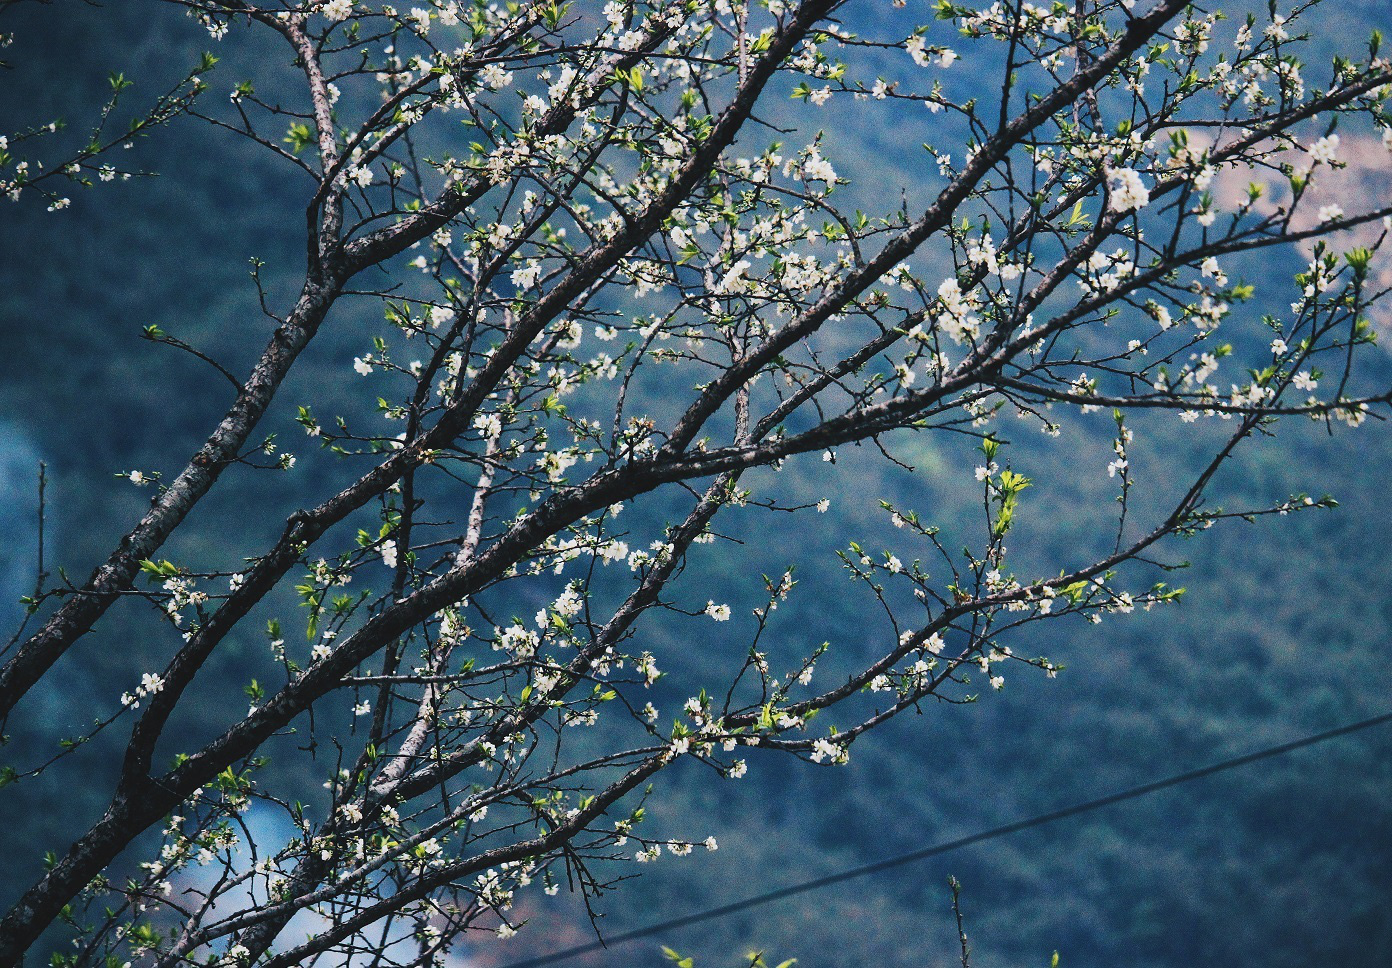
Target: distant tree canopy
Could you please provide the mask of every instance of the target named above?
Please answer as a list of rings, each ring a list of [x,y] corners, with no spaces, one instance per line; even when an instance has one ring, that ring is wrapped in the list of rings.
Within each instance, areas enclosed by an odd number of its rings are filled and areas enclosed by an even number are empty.
[[[1013,650],[1020,630],[1068,616],[1091,621],[1175,602],[1184,590],[1165,583],[1167,546],[1218,523],[1330,507],[1330,499],[1294,494],[1255,507],[1211,507],[1208,489],[1237,451],[1290,417],[1356,427],[1392,401],[1362,370],[1392,207],[1329,192],[1350,153],[1392,148],[1392,68],[1377,38],[1307,78],[1301,24],[1317,6],[1233,21],[1176,0],[968,6],[941,0],[911,37],[850,33],[843,2],[525,3],[179,2],[221,47],[275,41],[285,56],[254,58],[257,77],[229,79],[210,53],[166,94],[131,110],[130,80],[116,73],[88,137],[66,154],[57,122],[0,138],[0,194],[57,213],[129,176],[122,148],[176,119],[198,119],[274,154],[305,205],[277,214],[306,230],[300,294],[285,305],[261,292],[270,338],[251,372],[238,372],[158,324],[144,329],[152,345],[195,355],[234,398],[196,453],[169,472],[124,468],[112,487],[147,489],[150,508],[81,584],[38,565],[27,615],[0,667],[0,713],[12,724],[35,714],[31,695],[68,650],[113,649],[102,619],[126,613],[167,658],[113,683],[90,731],[56,749],[5,749],[4,786],[63,769],[82,782],[84,757],[116,735],[120,777],[103,812],[0,919],[0,964],[44,947],[53,965],[438,965],[462,939],[515,934],[514,899],[527,888],[595,896],[616,885],[611,862],[718,849],[713,837],[643,825],[652,778],[677,762],[699,762],[718,780],[742,777],[751,746],[823,764],[846,763],[858,736],[929,699],[961,703],[1029,668],[1054,675],[1050,659]],[[882,503],[900,538],[886,550],[846,541],[840,562],[881,624],[854,631],[870,658],[849,675],[818,678],[818,658],[839,644],[812,628],[798,654],[770,654],[764,637],[798,583],[793,570],[756,577],[761,603],[736,610],[734,587],[681,581],[694,546],[725,540],[717,518],[735,507],[824,526],[830,500],[784,482],[830,480],[853,447],[894,464],[922,436],[972,440],[979,460],[949,470],[980,489],[970,545],[949,544],[932,510]],[[1102,478],[1117,509],[1073,558],[1023,570],[1007,546],[1031,514],[1031,478],[1011,463],[1010,434],[1041,432],[1069,448],[1064,420],[1097,411],[1112,415],[1110,464],[1063,463],[1080,483]],[[874,156],[841,157],[817,127],[820,106],[848,98],[924,132],[923,161],[942,181],[870,213],[842,207],[851,172],[873,172]],[[225,547],[199,561],[161,550],[201,524],[195,510],[226,475],[275,473],[297,506],[270,545]],[[1132,471],[1133,424],[1147,410],[1184,422],[1207,454],[1198,474],[1150,481]],[[321,329],[351,325],[361,350],[319,401],[279,392]],[[249,709],[201,671],[219,649],[255,641],[266,675],[241,684]],[[1287,291],[1288,312],[1261,318],[1262,339],[1224,339],[1258,288]],[[1235,261],[1278,248],[1304,253],[1295,278],[1230,279]],[[173,727],[183,710],[216,700],[227,718],[205,743]],[[691,681],[659,683],[674,661],[646,631],[657,621],[675,627]],[[286,817],[294,835],[269,843],[244,822],[253,802]],[[330,454],[342,481],[296,474],[298,446]],[[288,408],[305,434],[296,444],[265,432],[267,415]],[[325,781],[309,790],[266,771],[271,755]],[[980,79],[972,100],[947,97],[941,79],[968,70]],[[352,413],[330,409],[346,392],[362,400]]]

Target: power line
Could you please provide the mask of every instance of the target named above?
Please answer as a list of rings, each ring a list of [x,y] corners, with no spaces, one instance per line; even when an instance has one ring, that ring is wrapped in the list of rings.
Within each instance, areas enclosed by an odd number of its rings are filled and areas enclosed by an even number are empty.
[[[614,935],[603,941],[599,940],[508,964],[503,968],[537,968],[660,933],[715,919],[852,879],[871,875],[899,866],[950,852],[965,847],[1078,815],[1324,742],[1390,722],[1392,717],[1391,712],[1147,783],[1053,811],[926,847],[891,858],[848,869],[701,911]]]

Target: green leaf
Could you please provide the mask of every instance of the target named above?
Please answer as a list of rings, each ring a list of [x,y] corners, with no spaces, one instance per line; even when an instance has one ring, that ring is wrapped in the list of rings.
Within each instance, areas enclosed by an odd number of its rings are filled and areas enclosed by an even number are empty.
[[[314,142],[311,130],[307,124],[302,122],[295,122],[290,125],[286,137],[282,140],[290,146],[291,153],[298,154]]]
[[[694,960],[690,957],[684,957],[677,952],[670,948],[663,946],[662,950],[665,957],[676,964],[678,968],[693,968],[694,964]]]
[[[153,578],[166,578],[177,577],[180,572],[177,566],[167,560],[154,561],[146,559],[140,562],[141,571]]]

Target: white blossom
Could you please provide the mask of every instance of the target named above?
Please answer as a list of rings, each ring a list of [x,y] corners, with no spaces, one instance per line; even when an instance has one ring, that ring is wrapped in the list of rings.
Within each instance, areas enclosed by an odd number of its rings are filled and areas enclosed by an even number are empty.
[[[1138,210],[1149,204],[1149,193],[1136,170],[1129,168],[1119,168],[1108,172],[1112,206],[1122,212]]]

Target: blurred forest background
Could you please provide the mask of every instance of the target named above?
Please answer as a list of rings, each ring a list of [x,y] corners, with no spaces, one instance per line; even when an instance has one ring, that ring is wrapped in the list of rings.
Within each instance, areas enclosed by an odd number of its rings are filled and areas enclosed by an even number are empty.
[[[1216,529],[1169,553],[1193,564],[1171,581],[1190,588],[1182,607],[1089,626],[1047,622],[1013,647],[1067,664],[1057,681],[1021,673],[973,706],[929,706],[856,744],[849,767],[825,770],[757,755],[739,784],[685,767],[662,782],[649,810],[669,831],[719,837],[721,850],[683,861],[665,858],[597,904],[611,933],[933,843],[1385,711],[1392,702],[1392,569],[1388,565],[1391,429],[1380,424],[1330,437],[1320,424],[1286,422],[1278,439],[1243,448],[1219,487],[1219,504],[1258,504],[1303,491],[1336,496],[1339,510]],[[1116,807],[660,938],[707,966],[733,965],[744,951],[759,948],[808,968],[948,964],[956,944],[946,877],[958,876],[977,967],[1045,965],[1056,948],[1065,966],[1384,966],[1392,963],[1392,729],[1383,728]],[[228,403],[228,386],[199,361],[140,339],[152,322],[245,373],[269,333],[246,269],[258,257],[274,308],[288,305],[302,270],[305,178],[252,144],[183,120],[123,156],[161,174],[75,195],[70,209],[50,215],[34,203],[0,206],[0,613],[8,634],[33,580],[37,462],[48,462],[48,562],[82,578],[140,513],[149,494],[112,476],[133,468],[175,473]],[[848,587],[833,555],[848,540],[887,540],[881,497],[948,526],[979,512],[965,445],[925,439],[908,444],[915,475],[847,452],[836,475],[807,464],[786,482],[833,501],[827,516],[733,517],[730,542],[705,547],[686,578],[691,595],[753,605],[759,576],[798,561],[800,584],[771,632],[834,643],[818,672],[832,678],[854,661],[861,637],[885,632],[871,600]],[[150,98],[212,48],[223,60],[209,78],[220,107],[236,80],[276,75],[293,80],[285,52],[242,30],[218,45],[169,4],[130,0],[100,6],[68,3],[11,10],[0,28],[18,34],[0,81],[0,131],[63,116],[78,137],[105,96],[108,71],[121,70]],[[289,512],[328,490],[336,470],[301,446],[293,404],[313,401],[316,413],[357,413],[370,403],[349,367],[375,322],[346,302],[296,368],[269,427],[301,461],[290,474],[230,472],[167,555],[224,564],[268,541]],[[1109,537],[1109,420],[1073,421],[1063,443],[1022,432],[1010,450],[1014,466],[1039,481],[1014,550],[1027,563],[1068,562]],[[131,635],[117,609],[10,723],[11,742],[32,751],[78,731],[136,670],[157,667],[170,646]],[[939,179],[922,142],[932,139],[932,115],[905,117],[895,126],[849,102],[811,117],[789,101],[789,121],[833,131],[828,157],[856,184],[840,197],[873,213],[895,208],[901,186]],[[89,749],[83,786],[45,776],[4,791],[0,901],[33,877],[45,849],[61,849],[109,796],[106,758]],[[529,900],[533,923],[512,941],[483,943],[458,964],[496,965],[594,937],[577,902],[563,897],[546,909]],[[1182,481],[1204,451],[1206,435],[1173,419],[1138,423],[1133,464],[1144,482]],[[206,705],[188,735],[207,734],[245,706],[239,690],[265,659],[265,644],[249,629],[204,675],[227,678],[228,706]],[[1327,3],[1311,55],[1312,70],[1389,18],[1384,0]],[[697,669],[705,651],[746,647],[736,620],[683,643],[690,626],[652,629],[664,667]],[[855,2],[846,16],[911,28],[931,17],[929,5]],[[1295,258],[1245,269],[1271,310],[1285,303]],[[661,963],[655,939],[574,962],[584,966]],[[985,68],[962,65],[946,81],[964,97]],[[1392,364],[1381,349],[1371,379],[1392,382]]]

